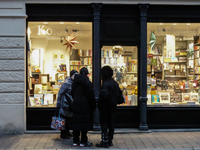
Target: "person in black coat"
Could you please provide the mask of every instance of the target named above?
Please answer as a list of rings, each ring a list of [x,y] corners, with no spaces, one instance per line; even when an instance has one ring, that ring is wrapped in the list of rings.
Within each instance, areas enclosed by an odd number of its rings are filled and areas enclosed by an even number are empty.
[[[113,72],[112,68],[108,66],[104,66],[101,70],[102,83],[101,90],[99,96],[98,106],[100,119],[101,133],[102,134],[101,137],[102,141],[101,142],[96,144],[97,147],[103,147],[108,148],[108,147],[113,145],[112,140],[113,140],[114,130],[114,116],[117,104],[121,90],[120,91],[119,84],[111,77],[113,76]],[[109,131],[107,134],[107,129],[109,129]]]
[[[73,137],[74,135],[73,142],[73,146],[78,146],[80,142],[80,147],[89,146],[93,145],[91,144],[93,143],[88,142],[87,133],[89,130],[93,130],[93,113],[95,109],[96,104],[94,94],[93,88],[92,84],[87,75],[89,74],[87,68],[83,67],[80,71],[80,74],[75,75],[74,81],[72,85],[72,93],[73,101],[72,105],[73,111],[72,121]],[[81,141],[80,141],[79,137],[81,131]]]

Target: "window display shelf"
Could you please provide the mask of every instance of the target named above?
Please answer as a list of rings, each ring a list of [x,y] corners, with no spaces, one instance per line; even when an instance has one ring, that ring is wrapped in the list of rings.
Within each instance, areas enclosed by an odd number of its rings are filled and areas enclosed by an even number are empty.
[[[80,58],[93,57],[91,56],[80,56]]]
[[[195,43],[194,46],[200,46],[200,43]]]
[[[179,70],[183,70],[181,69],[172,69],[172,71]],[[169,71],[171,69],[164,69],[164,71]]]
[[[137,72],[125,72],[128,74],[135,74],[136,73],[137,75]]]
[[[69,65],[72,66],[93,66],[91,65]]]
[[[165,77],[170,77],[175,78],[173,77],[182,78],[186,78],[186,76],[180,76],[174,75],[176,76],[172,75],[165,75]]]
[[[153,56],[162,56],[162,54],[153,54]]]
[[[187,57],[187,55],[177,55],[174,57]]]
[[[183,62],[178,61],[176,62],[163,62],[166,63],[187,63],[187,61]]]

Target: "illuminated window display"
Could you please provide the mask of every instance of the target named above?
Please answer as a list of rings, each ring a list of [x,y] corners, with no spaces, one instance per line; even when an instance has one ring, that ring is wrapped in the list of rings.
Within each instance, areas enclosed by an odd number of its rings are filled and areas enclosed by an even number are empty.
[[[59,89],[61,85],[69,75],[70,71],[74,69],[78,71],[83,67],[87,67],[90,73],[91,73],[89,77],[91,81],[92,79],[92,23],[84,22],[28,22],[28,52],[27,54],[28,74],[27,78],[28,82],[28,107],[55,107],[56,105],[57,96]]]
[[[147,89],[148,105],[156,105],[160,106],[165,105],[199,105],[199,98],[200,94],[199,85],[200,74],[199,63],[200,58],[199,55],[200,46],[199,31],[199,24],[195,23],[157,23],[148,23],[147,26],[147,44]]]
[[[131,106],[137,105],[138,97],[137,99],[138,94],[137,76],[137,66],[138,68],[137,62],[138,64],[137,56],[137,52],[138,50],[136,46],[103,46],[101,50],[101,63],[102,67],[108,65],[112,68],[114,73],[113,77],[118,83],[120,87],[123,92],[123,97],[124,95],[126,102],[123,104],[118,105],[120,106],[128,106],[133,105]]]

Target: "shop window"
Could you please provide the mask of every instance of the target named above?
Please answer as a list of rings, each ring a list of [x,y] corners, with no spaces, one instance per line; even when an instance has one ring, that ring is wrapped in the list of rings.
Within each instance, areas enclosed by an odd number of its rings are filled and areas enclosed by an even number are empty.
[[[200,54],[199,56],[200,47],[199,28],[200,24],[194,23],[148,23],[147,26],[147,90],[147,94],[148,100],[147,104],[152,106],[154,105],[158,106],[171,105],[181,106],[180,105],[188,106],[192,106],[199,105],[199,101],[200,91],[199,87],[200,85]]]
[[[137,83],[138,85],[137,79],[137,75],[138,65],[137,52],[138,50],[136,46],[103,46],[101,50],[101,66],[110,66],[113,70],[114,74],[113,77],[118,83],[120,87],[123,92],[123,96],[125,97],[125,103],[118,105],[121,106],[136,106],[138,102],[138,88]]]
[[[60,87],[65,80],[69,75],[70,71],[74,69],[78,71],[83,67],[87,67],[89,71],[89,77],[92,82],[92,23],[84,22],[28,22],[28,50],[27,55],[28,73],[27,77],[28,83],[27,91],[28,95],[27,107],[56,107],[57,99],[58,92]]]

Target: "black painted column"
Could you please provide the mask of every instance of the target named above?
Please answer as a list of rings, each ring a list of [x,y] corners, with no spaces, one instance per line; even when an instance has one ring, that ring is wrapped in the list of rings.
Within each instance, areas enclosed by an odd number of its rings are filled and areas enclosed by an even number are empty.
[[[100,77],[101,61],[101,57],[100,40],[100,12],[102,5],[103,4],[97,3],[92,3],[93,11],[93,17],[94,15],[93,22],[93,78],[93,85],[95,94],[96,104],[97,104],[99,97],[100,85],[101,81]],[[100,130],[99,119],[99,115],[98,108],[96,108],[94,115],[94,130]]]
[[[140,89],[139,98],[140,116],[140,122],[139,129],[142,130],[148,130],[147,121],[147,101],[147,15],[148,5],[146,4],[139,4],[140,12],[141,30],[141,36],[140,49],[139,54],[140,52],[139,64],[140,62],[140,74],[139,85]]]

